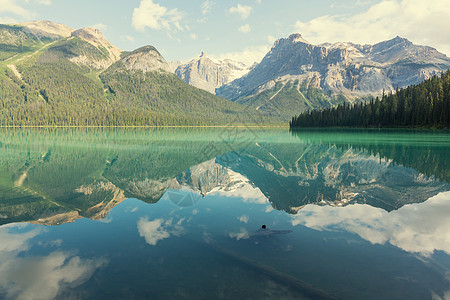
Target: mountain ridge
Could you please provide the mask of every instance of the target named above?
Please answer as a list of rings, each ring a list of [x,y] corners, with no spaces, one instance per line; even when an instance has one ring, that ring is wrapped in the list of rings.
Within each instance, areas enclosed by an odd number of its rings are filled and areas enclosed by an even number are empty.
[[[130,52],[124,52],[106,40],[99,30],[91,28],[84,28],[72,31],[69,37],[64,25],[44,21],[33,23],[33,31],[21,25],[0,25],[0,108],[0,126],[40,126],[47,125],[70,126],[119,126],[210,125],[243,124],[250,122],[262,123],[268,121],[254,111],[246,111],[246,107],[198,89],[187,84],[172,73],[166,61],[153,46],[145,46]],[[63,27],[61,35],[54,34]]]
[[[435,75],[439,72],[436,67],[443,66],[450,67],[450,59],[433,48],[425,46],[418,46],[405,39],[399,37],[373,45],[362,45],[351,43],[341,43],[314,45],[309,43],[299,34],[293,34],[285,39],[278,39],[260,63],[250,73],[227,86],[220,88],[218,94],[230,100],[236,100],[264,83],[286,75],[297,76],[303,75],[318,76],[321,81],[321,86],[326,92],[331,91],[332,93],[345,92],[350,96],[353,91],[365,93],[367,92],[378,93],[384,89],[388,91],[395,91],[396,83],[400,83],[403,88],[403,83],[396,80],[394,74],[385,74],[390,81],[376,86],[376,90],[363,86],[359,87],[356,83],[352,81],[353,77],[345,74],[337,78],[346,82],[333,81],[333,75],[339,75],[340,71],[360,71],[361,75],[370,75],[370,71],[384,68],[384,64],[392,65],[398,63],[422,63],[435,65],[434,69],[419,68],[420,74],[415,71],[410,84],[416,84]],[[242,92],[230,91],[234,88]],[[387,72],[394,70],[388,68]],[[359,70],[365,68],[369,70]]]
[[[249,72],[251,67],[248,66],[243,63],[229,59],[219,60],[208,57],[203,51],[200,56],[191,60],[186,63],[177,63],[173,64],[173,69],[175,74],[189,84],[196,87],[207,91],[215,95],[215,90],[223,85],[243,76]]]
[[[217,95],[239,103],[251,103],[256,107],[265,107],[269,102],[280,108],[283,116],[299,114],[311,108],[326,108],[330,106],[312,107],[309,103],[314,103],[317,99],[304,96],[299,87],[304,84],[315,89],[328,99],[329,105],[334,105],[344,101],[354,103],[356,99],[379,95],[385,92],[393,92],[398,88],[419,83],[450,68],[450,58],[431,47],[416,45],[406,39],[399,37],[372,45],[363,45],[347,42],[329,43],[314,45],[308,42],[299,34],[293,34],[286,38],[278,39],[260,63],[245,76],[219,88],[216,92]],[[297,99],[299,109],[294,109],[275,96],[281,91],[274,88],[279,84],[285,85],[290,82],[297,82],[297,94],[294,88],[289,92],[293,98]],[[340,95],[345,97],[340,100],[333,99]]]
[[[19,24],[10,24],[13,25],[17,25],[21,26],[26,27],[29,32],[33,34],[38,35],[49,37],[69,37],[75,29],[63,24],[53,22],[46,20],[38,20],[38,21],[18,23]]]

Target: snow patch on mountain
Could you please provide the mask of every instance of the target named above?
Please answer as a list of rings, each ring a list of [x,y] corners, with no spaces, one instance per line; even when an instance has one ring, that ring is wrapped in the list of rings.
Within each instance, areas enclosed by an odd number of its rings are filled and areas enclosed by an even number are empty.
[[[174,62],[169,63],[175,74],[180,78],[191,85],[214,94],[216,89],[232,81],[245,75],[250,71],[250,67],[243,63],[228,59],[220,60],[209,57],[204,52],[198,57],[185,64]]]

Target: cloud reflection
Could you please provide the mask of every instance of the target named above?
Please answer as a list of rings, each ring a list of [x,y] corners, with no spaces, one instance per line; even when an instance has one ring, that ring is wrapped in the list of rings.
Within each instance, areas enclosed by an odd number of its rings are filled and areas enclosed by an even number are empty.
[[[388,242],[408,252],[419,253],[425,256],[430,256],[435,250],[441,250],[450,254],[450,218],[448,213],[450,209],[450,192],[443,192],[422,203],[407,205],[398,210],[389,213],[381,209],[359,204],[339,208],[326,206],[322,207],[309,204],[292,217],[292,226],[301,225],[318,230],[343,230],[357,234],[364,239],[374,244],[383,244]]]
[[[249,239],[250,236],[248,231],[246,229],[242,228],[241,228],[239,232],[233,232],[228,234],[229,237],[238,240],[245,239]]]
[[[432,295],[432,299],[435,300],[450,300],[450,291],[447,291],[443,293],[442,297],[437,294],[433,292]]]
[[[28,226],[16,225],[0,227],[0,240],[2,241],[0,245],[0,298],[11,299],[54,299],[64,290],[78,286],[88,280],[98,268],[105,266],[108,262],[104,259],[84,259],[67,252],[56,251],[46,256],[28,256],[26,252],[31,248],[30,240],[42,232],[40,229],[32,229],[27,232],[21,232]],[[14,229],[20,229],[21,233],[16,233],[10,232]]]
[[[247,224],[249,220],[249,216],[247,215],[243,215],[239,217],[238,216],[239,221],[243,223]]]
[[[154,246],[161,240],[169,238],[171,235],[180,236],[183,231],[182,224],[186,218],[182,218],[175,223],[173,219],[166,220],[162,219],[156,219],[152,221],[149,220],[148,217],[144,217],[139,220],[137,225],[140,236],[143,237],[148,244]]]

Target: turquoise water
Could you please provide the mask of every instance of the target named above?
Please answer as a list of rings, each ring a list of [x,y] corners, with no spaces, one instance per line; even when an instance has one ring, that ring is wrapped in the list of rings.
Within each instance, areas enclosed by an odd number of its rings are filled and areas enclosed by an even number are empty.
[[[337,299],[447,299],[450,294],[450,135],[444,132],[422,131],[301,131],[293,133],[284,130],[250,129],[98,129],[72,130],[4,129],[0,131],[0,298],[17,299]]]

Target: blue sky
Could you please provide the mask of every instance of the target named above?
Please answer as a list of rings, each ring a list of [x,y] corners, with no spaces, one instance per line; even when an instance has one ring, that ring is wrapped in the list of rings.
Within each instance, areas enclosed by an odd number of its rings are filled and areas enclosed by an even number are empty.
[[[349,41],[360,43],[376,43],[399,35],[405,37],[418,44],[433,46],[445,54],[450,55],[450,0],[314,0],[230,0],[224,1],[212,0],[78,0],[0,0],[0,23],[13,23],[36,20],[48,20],[65,24],[76,29],[84,27],[96,27],[103,31],[106,38],[123,50],[133,50],[144,45],[154,45],[168,61],[175,60],[185,61],[199,55],[203,50],[207,55],[217,58],[229,57],[249,63],[260,60],[277,38],[286,37],[292,33],[301,33],[306,40],[316,44],[326,42]]]

